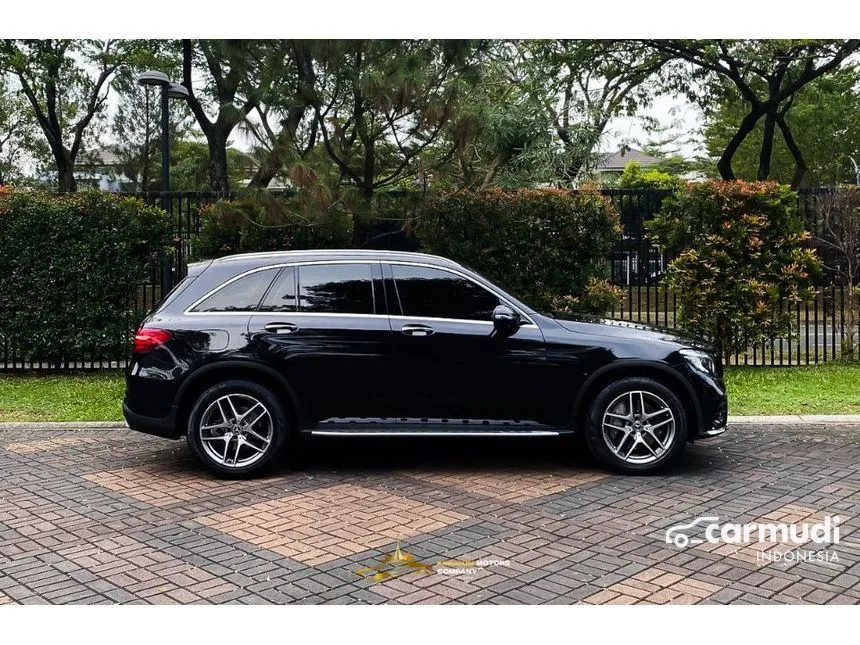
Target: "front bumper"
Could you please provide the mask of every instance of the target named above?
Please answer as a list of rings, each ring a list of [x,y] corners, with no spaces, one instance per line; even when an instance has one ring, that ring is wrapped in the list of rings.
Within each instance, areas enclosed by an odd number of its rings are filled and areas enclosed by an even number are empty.
[[[136,431],[164,438],[175,439],[179,439],[181,434],[176,427],[176,411],[172,408],[167,416],[160,418],[143,416],[135,413],[130,410],[124,400],[122,405],[123,415],[129,428]]]
[[[727,405],[724,399],[718,403],[710,423],[710,427],[706,426],[701,429],[698,436],[699,439],[705,439],[721,435],[727,430]]]
[[[690,439],[695,440],[707,439],[723,434],[727,428],[727,397],[725,387],[719,378],[692,369],[687,365],[680,365],[676,367],[684,373],[692,387],[698,410],[698,427],[692,428],[690,434]]]

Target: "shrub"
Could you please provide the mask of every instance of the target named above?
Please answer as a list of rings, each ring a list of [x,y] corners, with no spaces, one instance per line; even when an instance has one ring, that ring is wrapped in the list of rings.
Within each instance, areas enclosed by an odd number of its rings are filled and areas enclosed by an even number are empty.
[[[640,164],[634,160],[626,164],[623,171],[618,179],[617,185],[619,188],[634,189],[677,190],[684,182],[678,177],[667,172],[657,169],[644,170]]]
[[[131,327],[136,320],[132,297],[136,288],[147,276],[147,261],[165,250],[170,241],[170,220],[164,212],[135,200],[93,191],[59,196],[38,192],[6,189],[0,195],[0,238],[5,242],[0,265],[0,338],[19,360],[32,361],[46,360],[57,365],[95,350],[125,353]]]
[[[821,269],[816,253],[805,243],[809,236],[797,214],[795,193],[788,188],[771,182],[754,183],[714,181],[686,185],[665,200],[658,216],[648,224],[649,235],[663,249],[676,256],[669,266],[665,283],[677,295],[679,324],[685,331],[714,340],[728,364],[732,355],[756,343],[788,333],[791,323],[790,304],[808,300],[812,294],[809,276]]]
[[[235,200],[225,200],[204,207],[201,211],[201,231],[196,241],[194,255],[198,258],[213,258],[236,253],[314,248],[340,248],[348,245],[352,231],[352,221],[342,214],[308,215],[297,208],[295,203],[289,199],[265,194],[255,194]]]
[[[497,190],[452,193],[432,199],[422,208],[416,227],[416,234],[426,251],[452,258],[484,274],[533,306],[548,309],[559,308],[602,313],[617,302],[617,293],[604,280],[608,271],[607,259],[621,230],[618,216],[610,201],[591,188],[574,193],[552,189],[532,190],[505,191]]]

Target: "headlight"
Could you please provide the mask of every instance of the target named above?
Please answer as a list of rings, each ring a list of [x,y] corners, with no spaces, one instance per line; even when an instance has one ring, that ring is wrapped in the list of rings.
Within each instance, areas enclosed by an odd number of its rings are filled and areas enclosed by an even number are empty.
[[[704,351],[692,349],[681,349],[679,353],[683,356],[694,369],[712,376],[716,376],[716,369],[714,357]]]

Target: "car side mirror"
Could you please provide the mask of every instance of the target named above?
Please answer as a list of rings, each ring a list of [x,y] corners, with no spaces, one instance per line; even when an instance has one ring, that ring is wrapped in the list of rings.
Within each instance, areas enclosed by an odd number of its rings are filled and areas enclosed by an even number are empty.
[[[492,318],[494,326],[494,330],[496,334],[504,336],[509,336],[515,333],[519,328],[522,320],[520,314],[509,306],[500,303],[493,311]]]

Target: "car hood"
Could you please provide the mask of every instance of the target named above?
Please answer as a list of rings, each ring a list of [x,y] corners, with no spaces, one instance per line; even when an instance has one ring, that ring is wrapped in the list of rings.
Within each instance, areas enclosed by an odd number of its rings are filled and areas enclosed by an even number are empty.
[[[565,329],[577,333],[594,334],[606,337],[648,341],[659,341],[697,348],[713,352],[716,348],[710,343],[698,338],[684,335],[674,330],[657,326],[635,322],[601,318],[596,316],[567,314],[563,317],[554,317],[553,320]]]

